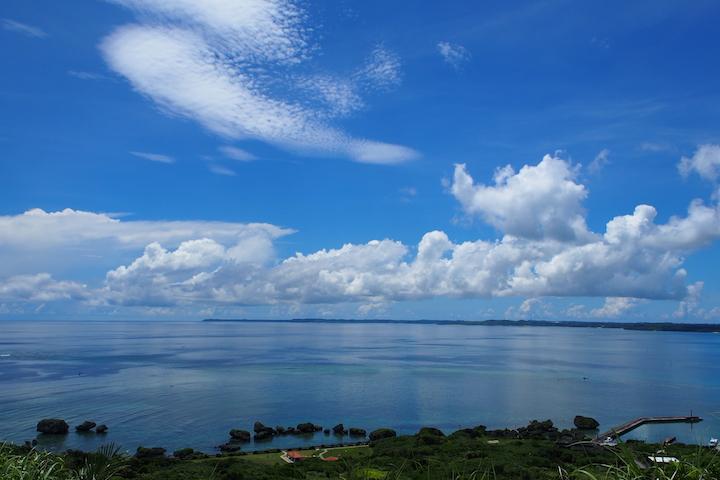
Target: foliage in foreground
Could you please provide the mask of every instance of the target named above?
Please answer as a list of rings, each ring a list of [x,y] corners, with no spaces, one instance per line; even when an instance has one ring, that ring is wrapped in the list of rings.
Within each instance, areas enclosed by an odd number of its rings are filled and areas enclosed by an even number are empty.
[[[549,441],[504,439],[497,443],[488,443],[488,437],[473,437],[457,433],[447,437],[406,436],[382,440],[374,444],[370,454],[359,456],[346,456],[339,462],[324,462],[318,459],[311,459],[291,465],[280,462],[274,465],[261,460],[262,455],[223,456],[180,460],[171,458],[139,459],[120,455],[117,448],[109,446],[90,454],[75,452],[58,455],[39,451],[0,446],[0,480],[313,480],[551,480],[720,480],[720,460],[718,452],[694,446],[676,445],[668,447],[663,455],[679,457],[679,462],[662,466],[648,465],[647,456],[656,453],[658,446],[640,443],[624,444],[619,449],[611,450],[589,446],[570,449],[560,447]]]
[[[80,454],[76,461],[68,462],[68,457],[35,450],[25,451],[5,445],[0,445],[0,479],[5,480],[110,480],[114,478],[124,469],[127,461],[119,452],[118,448],[112,445],[103,446],[96,453]]]

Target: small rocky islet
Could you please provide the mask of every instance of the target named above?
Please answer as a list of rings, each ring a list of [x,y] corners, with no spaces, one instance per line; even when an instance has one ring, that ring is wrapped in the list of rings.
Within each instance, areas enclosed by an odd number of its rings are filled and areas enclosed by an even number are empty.
[[[355,427],[346,428],[342,422],[329,429],[308,421],[287,427],[280,426],[270,427],[259,421],[255,421],[251,432],[243,429],[230,429],[228,442],[216,446],[219,451],[226,454],[240,452],[243,444],[248,443],[252,440],[259,443],[268,442],[277,436],[308,436],[321,432],[341,437],[346,436],[363,439],[360,444],[365,443],[365,439],[371,443],[397,436],[397,432],[389,428],[380,428],[372,431],[368,434],[366,429]],[[495,438],[531,439],[551,440],[560,445],[568,445],[592,438],[591,432],[598,428],[599,422],[591,417],[576,415],[573,420],[575,428],[559,430],[550,419],[544,421],[532,420],[528,425],[514,429],[503,429],[489,430],[483,425],[458,430],[452,435],[467,435],[473,438],[484,436]],[[35,430],[44,435],[68,435],[71,426],[63,419],[46,418],[38,422]],[[443,443],[446,438],[445,432],[437,428],[428,426],[420,429],[416,435],[419,442],[430,445]],[[108,430],[107,425],[86,420],[75,426],[75,432],[82,434],[90,433],[105,434]],[[161,447],[141,447],[137,447],[136,454],[137,458],[147,458],[164,457],[167,451]],[[175,458],[191,458],[207,456],[190,448],[183,448],[172,453]],[[35,439],[31,445],[37,444]]]

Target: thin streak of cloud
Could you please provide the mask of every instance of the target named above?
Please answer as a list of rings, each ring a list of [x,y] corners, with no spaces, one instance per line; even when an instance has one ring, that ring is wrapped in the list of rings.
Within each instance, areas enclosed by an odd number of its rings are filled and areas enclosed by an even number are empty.
[[[175,159],[167,155],[161,154],[144,152],[136,151],[131,151],[130,154],[139,158],[151,161],[160,163],[171,164],[175,163]]]
[[[5,18],[0,20],[0,25],[4,30],[13,32],[21,34],[27,36],[35,38],[44,38],[48,36],[46,32],[40,28],[23,23],[10,19]]]

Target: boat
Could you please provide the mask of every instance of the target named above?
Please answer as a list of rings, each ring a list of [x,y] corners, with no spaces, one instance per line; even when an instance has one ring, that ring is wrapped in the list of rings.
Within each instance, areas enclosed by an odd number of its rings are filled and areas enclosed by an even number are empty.
[[[607,436],[601,443],[600,441],[600,445],[605,446],[617,446],[618,444],[616,438],[609,436]]]
[[[709,446],[712,447],[718,447],[719,443],[718,439],[716,438],[711,438],[709,442]]]

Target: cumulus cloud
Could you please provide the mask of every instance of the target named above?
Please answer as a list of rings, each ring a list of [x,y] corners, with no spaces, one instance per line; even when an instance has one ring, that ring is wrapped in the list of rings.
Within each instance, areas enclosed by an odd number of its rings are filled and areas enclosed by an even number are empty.
[[[276,239],[293,231],[268,224],[256,223],[247,224],[226,222],[198,221],[142,221],[124,220],[108,214],[68,209],[55,212],[34,209],[18,215],[0,216],[0,261],[4,274],[25,273],[52,268],[59,272],[75,265],[89,266],[96,263],[105,265],[124,259],[153,242],[160,242],[167,246],[176,247],[183,241],[207,237],[223,243],[230,243],[250,233],[259,232]]]
[[[607,297],[601,308],[594,309],[590,312],[592,316],[602,318],[616,318],[630,310],[637,305],[638,301],[637,299],[625,297]]]
[[[325,80],[311,83],[331,106],[323,110],[314,104],[315,96],[302,95],[308,88],[307,76],[294,74],[295,69],[309,58],[313,48],[309,41],[304,12],[290,0],[253,0],[246,2],[214,0],[208,2],[153,0],[115,0],[137,12],[140,23],[121,27],[103,40],[101,48],[107,62],[112,69],[127,78],[137,91],[151,99],[167,112],[193,119],[209,130],[229,139],[251,138],[302,153],[344,156],[359,162],[392,164],[407,161],[417,154],[407,147],[355,137],[332,125],[329,120],[334,114],[349,113],[358,103],[356,89],[350,82],[362,81],[382,88],[399,83],[399,59],[383,47],[376,48],[367,64],[348,80],[334,82],[327,76],[314,76]],[[276,79],[284,79],[279,88]]]
[[[463,298],[526,297],[518,312],[523,315],[543,307],[540,297],[605,297],[605,305],[591,311],[573,311],[574,315],[613,317],[622,315],[643,299],[667,299],[682,302],[677,315],[696,314],[702,283],[688,284],[688,275],[683,265],[686,256],[720,238],[720,216],[717,205],[706,205],[697,200],[690,203],[687,215],[657,224],[655,207],[639,204],[632,213],[609,219],[603,232],[591,232],[586,228],[582,202],[588,192],[576,180],[572,165],[548,155],[538,165],[526,165],[517,172],[508,167],[496,171],[494,185],[477,184],[462,165],[457,167],[452,191],[469,213],[481,216],[504,233],[499,239],[453,242],[444,231],[432,231],[424,234],[417,245],[407,245],[389,238],[278,258],[274,246],[277,239],[291,232],[271,225],[206,222],[149,222],[125,221],[101,214],[69,210],[52,213],[36,210],[12,217],[0,217],[0,253],[11,259],[10,245],[24,253],[18,257],[28,259],[30,249],[57,251],[62,248],[76,262],[68,246],[114,246],[139,253],[107,270],[103,281],[92,288],[93,299],[113,305],[168,307],[187,305],[284,305],[354,303],[361,305],[385,305],[390,302],[440,297]],[[26,290],[7,286],[5,296]],[[513,216],[523,217],[530,227],[519,224]],[[79,288],[71,282],[64,289]]]
[[[68,281],[55,281],[49,273],[39,273],[39,274],[19,275],[10,277],[0,281],[0,299],[4,299],[14,301],[29,301],[42,302],[73,299],[78,300],[83,300],[88,298],[88,292],[86,286],[76,282]]]
[[[0,26],[5,30],[21,34],[27,36],[37,38],[42,38],[47,37],[47,33],[43,30],[37,27],[33,26],[20,22],[10,19],[4,18],[6,19],[0,19]]]
[[[504,233],[522,238],[539,239],[553,239],[563,241],[586,241],[592,239],[592,234],[587,230],[582,203],[587,196],[587,189],[576,181],[577,171],[567,162],[559,158],[546,155],[538,165],[524,165],[518,173],[509,165],[496,170],[494,177],[494,185],[476,184],[464,164],[456,165],[451,192],[460,203],[466,213],[470,215],[477,215]]]
[[[468,50],[461,45],[455,44],[446,41],[442,41],[437,44],[437,49],[444,61],[456,69],[466,62],[470,60],[470,54]]]
[[[678,165],[678,169],[682,176],[686,177],[693,173],[697,174],[704,179],[712,182],[716,182],[720,176],[720,145],[706,144],[698,147],[692,157],[683,157]]]

